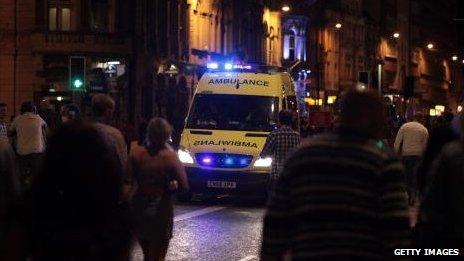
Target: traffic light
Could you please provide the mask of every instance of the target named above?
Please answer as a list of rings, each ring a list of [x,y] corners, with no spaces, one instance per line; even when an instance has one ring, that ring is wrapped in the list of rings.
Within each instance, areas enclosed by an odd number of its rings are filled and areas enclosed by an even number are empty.
[[[69,85],[71,90],[76,91],[85,91],[85,66],[85,57],[77,56],[71,56],[69,59]]]

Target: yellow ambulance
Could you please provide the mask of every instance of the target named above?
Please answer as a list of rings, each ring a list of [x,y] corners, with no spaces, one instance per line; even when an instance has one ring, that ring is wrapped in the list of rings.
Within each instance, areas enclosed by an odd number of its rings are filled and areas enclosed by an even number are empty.
[[[297,102],[295,89],[291,76],[280,68],[275,67],[225,64],[212,63],[208,65],[208,70],[199,80],[192,104],[187,117],[178,152],[179,159],[185,166],[190,186],[190,194],[182,198],[189,199],[192,194],[223,195],[221,194],[255,196],[266,197],[266,186],[272,162],[272,158],[263,158],[259,157],[269,133],[278,126],[278,112],[283,109],[294,110],[297,118]]]

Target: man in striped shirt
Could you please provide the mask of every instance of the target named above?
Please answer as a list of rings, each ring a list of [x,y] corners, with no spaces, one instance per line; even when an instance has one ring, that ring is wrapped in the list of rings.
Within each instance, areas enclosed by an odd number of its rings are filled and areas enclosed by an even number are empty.
[[[294,260],[388,260],[394,257],[394,248],[408,248],[410,244],[408,209],[402,166],[398,158],[378,141],[385,125],[383,102],[377,94],[371,92],[349,91],[341,101],[340,129],[335,133],[322,136],[306,141],[286,162],[264,219],[263,240],[261,254],[263,260],[279,260],[288,255]]]
[[[292,111],[288,110],[283,110],[279,112],[279,121],[280,127],[277,129],[271,132],[267,138],[266,142],[260,155],[262,157],[271,157],[273,161],[268,186],[268,196],[273,190],[276,182],[283,167],[285,161],[290,152],[295,149],[298,145],[300,141],[300,134],[292,129],[293,117]]]
[[[6,118],[7,117],[6,112],[7,108],[5,103],[0,103],[0,139],[4,140],[8,140],[8,134],[7,136],[8,128]]]

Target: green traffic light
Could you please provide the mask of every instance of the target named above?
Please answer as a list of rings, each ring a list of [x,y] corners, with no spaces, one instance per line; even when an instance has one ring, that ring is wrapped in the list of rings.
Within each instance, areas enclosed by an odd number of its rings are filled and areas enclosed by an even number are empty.
[[[73,81],[73,86],[77,88],[78,88],[82,87],[83,83],[80,79],[77,79]]]

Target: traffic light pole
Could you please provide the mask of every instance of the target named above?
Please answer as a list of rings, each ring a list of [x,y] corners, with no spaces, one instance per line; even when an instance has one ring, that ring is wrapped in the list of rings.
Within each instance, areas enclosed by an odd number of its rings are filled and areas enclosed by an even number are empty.
[[[381,87],[382,81],[382,65],[380,62],[378,65],[378,75],[377,73],[378,89],[379,95],[382,95],[382,85]]]

